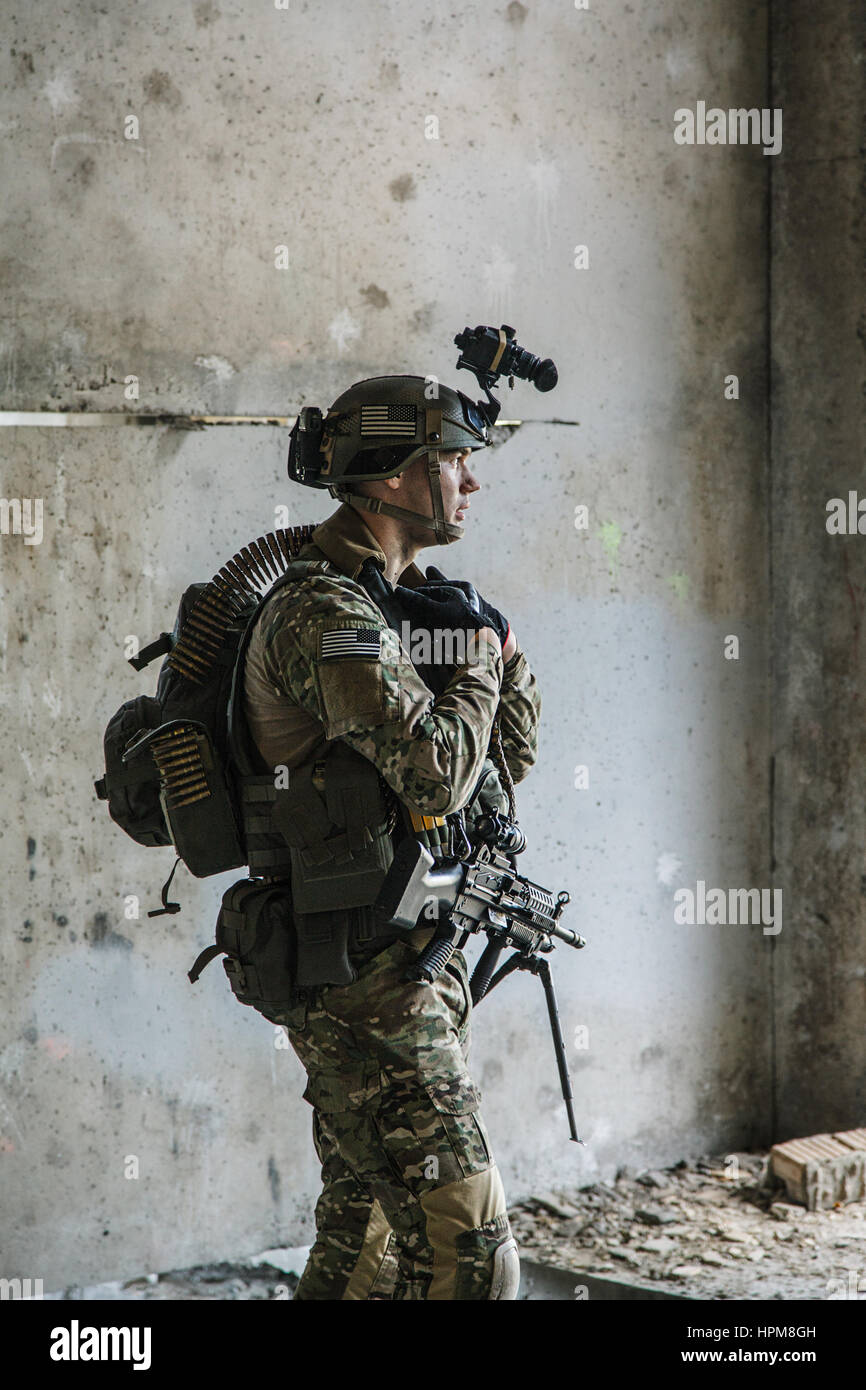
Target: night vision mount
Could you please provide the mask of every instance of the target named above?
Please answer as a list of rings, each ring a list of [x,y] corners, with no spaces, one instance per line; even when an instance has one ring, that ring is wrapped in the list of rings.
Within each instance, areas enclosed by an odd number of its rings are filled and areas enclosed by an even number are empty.
[[[516,341],[515,329],[503,324],[499,329],[488,326],[478,326],[473,330],[467,328],[453,340],[460,350],[457,368],[465,368],[473,372],[487,396],[488,404],[477,402],[477,407],[490,427],[496,423],[502,404],[492,396],[491,391],[502,375],[507,376],[509,387],[513,388],[515,377],[528,380],[541,392],[551,391],[558,383],[557,368],[551,359],[540,359],[521,347]]]

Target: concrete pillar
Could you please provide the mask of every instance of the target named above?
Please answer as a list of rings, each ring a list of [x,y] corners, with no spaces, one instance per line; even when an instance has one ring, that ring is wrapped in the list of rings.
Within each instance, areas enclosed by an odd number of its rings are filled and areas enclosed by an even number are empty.
[[[856,489],[865,497],[864,448],[866,294],[862,144],[864,108],[863,62],[866,14],[856,1],[819,6],[790,0],[773,6],[773,105],[784,109],[784,150],[772,164],[771,340],[773,357],[770,462],[773,643],[773,737],[775,772],[771,811],[776,885],[783,887],[786,927],[774,943],[775,1133],[779,1139],[862,1124],[866,1099],[863,1034],[866,1017],[866,961],[863,926],[866,913],[864,691],[866,664],[862,626],[866,593],[866,535],[827,534],[827,501]]]

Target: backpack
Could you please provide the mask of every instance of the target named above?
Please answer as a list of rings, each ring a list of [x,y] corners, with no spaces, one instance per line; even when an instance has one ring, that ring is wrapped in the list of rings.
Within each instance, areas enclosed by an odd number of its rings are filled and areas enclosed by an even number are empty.
[[[273,772],[258,776],[264,770],[240,714],[243,661],[253,626],[267,597],[293,577],[287,570],[312,535],[313,525],[269,532],[238,551],[207,584],[192,584],[183,594],[172,633],[163,633],[129,662],[139,671],[164,654],[155,696],[139,696],[123,704],[109,722],[104,735],[105,775],[94,783],[98,799],[107,801],[110,817],[138,843],[149,847],[174,845],[178,857],[162,892],[163,908],[147,913],[150,917],[179,911],[181,906],[166,899],[174,872],[181,859],[195,877],[203,878],[249,864],[258,856],[258,869],[281,869],[281,860],[270,851],[252,848],[243,826],[252,823],[243,813],[244,801],[269,800],[273,789]]]

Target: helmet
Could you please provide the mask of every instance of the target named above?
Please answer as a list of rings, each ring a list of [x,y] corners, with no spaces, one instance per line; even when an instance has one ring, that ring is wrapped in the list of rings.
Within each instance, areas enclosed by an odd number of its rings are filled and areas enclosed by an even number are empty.
[[[489,442],[488,426],[482,410],[463,393],[446,386],[431,384],[431,379],[417,376],[384,376],[358,381],[339,396],[324,417],[315,407],[302,410],[292,431],[288,470],[292,480],[328,490],[357,509],[387,514],[419,523],[435,532],[437,544],[447,544],[463,537],[463,527],[446,521],[439,477],[439,452],[484,448]],[[432,517],[351,491],[353,482],[394,477],[405,471],[415,459],[425,454],[433,509]]]

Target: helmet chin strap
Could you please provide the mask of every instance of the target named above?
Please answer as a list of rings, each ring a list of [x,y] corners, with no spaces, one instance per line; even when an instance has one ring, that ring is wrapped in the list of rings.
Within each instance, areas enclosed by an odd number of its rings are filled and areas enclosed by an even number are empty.
[[[433,510],[432,517],[365,495],[348,492],[337,484],[329,490],[342,501],[349,503],[357,510],[386,514],[402,520],[409,520],[435,532],[437,544],[448,544],[464,538],[464,526],[446,521],[440,479],[440,464],[437,456],[432,453],[427,456],[427,471]]]
[[[445,520],[444,507],[440,481],[441,467],[438,455],[432,452],[427,455],[427,470],[429,486],[433,508],[433,520],[437,543],[446,544],[463,537],[463,527],[456,524],[449,523]],[[429,520],[425,519],[429,527]]]

